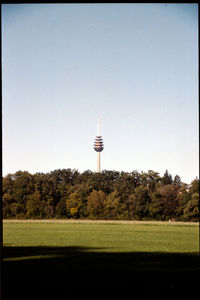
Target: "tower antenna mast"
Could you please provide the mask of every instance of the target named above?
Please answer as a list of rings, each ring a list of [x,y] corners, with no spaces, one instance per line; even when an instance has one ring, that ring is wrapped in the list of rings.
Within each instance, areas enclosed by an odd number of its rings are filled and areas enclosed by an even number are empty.
[[[100,118],[98,116],[98,136],[100,136]]]

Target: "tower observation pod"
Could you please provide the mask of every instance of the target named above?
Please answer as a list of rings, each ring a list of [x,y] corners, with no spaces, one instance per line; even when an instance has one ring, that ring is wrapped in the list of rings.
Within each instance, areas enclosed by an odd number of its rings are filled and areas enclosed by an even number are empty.
[[[100,170],[100,152],[104,149],[103,144],[103,140],[101,136],[100,135],[100,121],[98,118],[98,135],[97,135],[95,140],[94,143],[94,149],[97,153],[97,172],[100,172],[101,168]]]

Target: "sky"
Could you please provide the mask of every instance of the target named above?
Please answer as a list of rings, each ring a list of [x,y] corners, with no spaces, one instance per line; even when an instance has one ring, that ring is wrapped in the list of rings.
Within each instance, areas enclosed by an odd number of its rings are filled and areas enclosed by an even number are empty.
[[[183,182],[189,183],[199,175],[198,83],[198,4],[134,4],[103,4],[2,4],[2,107],[3,157],[3,176],[20,170],[32,173],[41,172],[45,173],[58,169],[75,169],[82,173],[87,170],[96,171],[97,165],[97,154],[93,148],[94,140],[97,134],[97,120],[100,116],[100,132],[104,141],[104,149],[101,153],[101,169],[106,170],[147,172],[153,170],[163,176],[166,169],[174,177],[177,173]]]

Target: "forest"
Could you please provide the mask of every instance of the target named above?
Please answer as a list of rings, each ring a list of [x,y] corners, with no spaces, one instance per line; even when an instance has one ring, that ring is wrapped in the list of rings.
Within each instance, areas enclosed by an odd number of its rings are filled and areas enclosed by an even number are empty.
[[[165,220],[188,221],[199,221],[199,179],[195,179],[189,184],[183,183],[178,175],[173,178],[167,169],[162,177],[158,172],[150,170],[147,172],[139,172],[135,170],[132,172],[122,172],[105,170],[100,173],[95,173],[89,170],[81,173],[74,169],[59,169],[48,173],[39,173],[31,174],[27,171],[18,171],[13,174],[9,174],[3,177],[2,182],[2,204],[3,218],[32,219],[70,218],[77,219],[94,219],[117,220]]]

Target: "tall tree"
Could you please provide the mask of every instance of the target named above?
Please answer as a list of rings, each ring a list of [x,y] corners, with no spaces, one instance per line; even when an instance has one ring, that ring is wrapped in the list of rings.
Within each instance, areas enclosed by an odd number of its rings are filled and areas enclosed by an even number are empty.
[[[107,219],[121,219],[125,217],[126,211],[126,206],[120,200],[120,198],[118,193],[115,189],[115,191],[111,193],[108,195],[107,196],[104,202],[104,217]]]
[[[187,204],[186,208],[184,210],[184,214],[186,218],[188,218],[189,221],[199,221],[199,194],[197,193],[193,193],[192,196],[191,200],[189,200],[189,202]]]
[[[168,218],[174,218],[176,214],[176,209],[178,205],[177,195],[179,190],[177,186],[172,185],[168,184],[163,186],[159,189],[159,193],[162,195],[162,199],[164,208],[164,213],[167,219]]]
[[[164,204],[162,200],[162,196],[160,192],[157,190],[151,194],[151,202],[149,206],[149,213],[152,218],[158,220],[163,220],[165,219],[164,210]]]
[[[149,211],[150,197],[149,193],[148,188],[144,187],[141,185],[135,189],[134,196],[134,201],[132,202],[132,206],[133,214],[134,218],[139,219],[144,219],[149,217]]]
[[[176,217],[178,220],[187,221],[188,221],[188,216],[184,215],[184,211],[186,207],[188,202],[189,202],[191,198],[191,194],[189,193],[187,184],[183,184],[182,182],[182,185],[179,190],[177,196],[177,202],[176,213]]]
[[[173,183],[172,175],[170,174],[169,174],[168,170],[166,170],[163,177],[162,176],[161,183],[164,185],[169,185]]]
[[[106,198],[106,194],[102,191],[101,190],[99,191],[93,190],[88,197],[87,209],[89,216],[89,217],[93,218],[97,218],[99,219],[103,217],[102,213],[104,210],[104,203]]]
[[[180,187],[181,187],[182,184],[181,179],[179,175],[177,175],[174,177],[173,184],[174,184]]]
[[[79,193],[80,192],[76,191],[72,193],[71,193],[68,199],[66,199],[66,209],[68,217],[78,218],[79,216],[79,211],[81,204],[81,200],[79,194]]]
[[[45,201],[42,201],[40,193],[37,191],[32,194],[28,196],[28,199],[26,205],[27,217],[30,218],[35,218],[40,219],[44,217],[45,215]]]
[[[197,179],[194,179],[191,183],[191,187],[190,185],[189,191],[191,195],[194,193],[199,193],[200,187],[199,185],[200,181],[200,180],[196,178]]]

